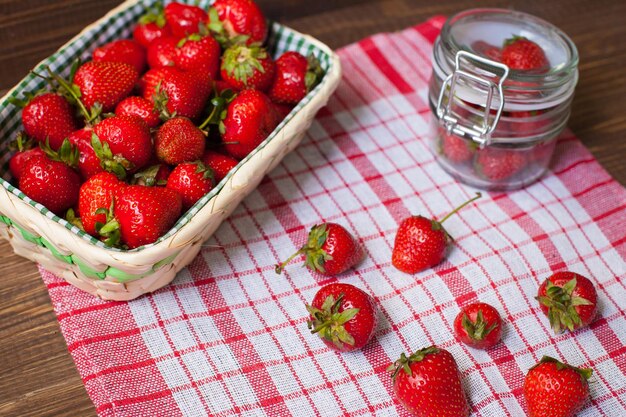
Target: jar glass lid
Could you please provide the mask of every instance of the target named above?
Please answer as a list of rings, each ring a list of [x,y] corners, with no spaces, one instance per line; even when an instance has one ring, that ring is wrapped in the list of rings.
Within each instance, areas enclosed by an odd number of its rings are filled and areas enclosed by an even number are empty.
[[[517,37],[523,37],[537,44],[543,51],[548,62],[547,67],[540,70],[518,70],[511,68],[503,86],[506,110],[517,110],[540,109],[555,106],[571,97],[578,78],[578,54],[575,46],[568,36],[552,24],[526,13],[503,9],[470,9],[452,16],[443,27],[435,49],[433,66],[437,76],[444,78],[455,71],[455,57],[459,51],[466,51],[484,58],[498,61],[497,51],[501,51],[507,40]],[[482,94],[470,85],[461,85],[455,94],[464,100],[480,105],[485,103]],[[477,63],[469,70],[479,75],[486,74],[484,65]],[[499,103],[493,103],[494,108]]]

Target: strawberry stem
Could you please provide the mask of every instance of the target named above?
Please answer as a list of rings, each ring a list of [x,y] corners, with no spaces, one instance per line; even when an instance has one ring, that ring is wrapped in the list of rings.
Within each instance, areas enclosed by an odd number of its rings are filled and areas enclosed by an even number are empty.
[[[88,124],[94,120],[93,115],[87,109],[80,99],[79,95],[76,92],[68,82],[58,75],[53,72],[49,66],[45,66],[46,70],[51,78],[43,77],[47,79],[51,79],[55,81],[71,96],[78,106],[80,111]]]
[[[480,198],[482,195],[480,192],[476,192],[476,196],[465,202],[457,207],[452,211],[445,216],[442,220],[438,221],[439,224],[443,223],[446,220],[461,209],[476,200]]]
[[[280,275],[284,269],[284,267],[288,264],[296,257],[307,252],[308,248],[305,246],[303,246],[283,262],[276,265],[275,268],[275,272]]]

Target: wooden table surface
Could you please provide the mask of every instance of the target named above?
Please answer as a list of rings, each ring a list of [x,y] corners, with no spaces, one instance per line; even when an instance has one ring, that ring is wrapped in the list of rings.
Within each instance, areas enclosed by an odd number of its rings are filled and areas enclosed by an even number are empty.
[[[419,22],[435,14],[451,14],[467,8],[483,6],[510,8],[530,13],[548,20],[569,34],[578,47],[580,55],[580,79],[569,125],[606,169],[622,184],[626,184],[626,78],[622,75],[626,64],[626,26],[622,23],[626,12],[626,2],[613,0],[571,0],[533,1],[525,0],[488,2],[467,0],[440,1],[420,0],[315,0],[257,0],[269,18],[279,21],[300,31],[311,34],[332,47],[337,48],[371,34],[383,31],[394,31]],[[1,241],[0,249],[0,416],[93,416],[95,411],[69,354],[55,317],[45,288],[34,264],[13,254],[7,242]],[[22,78],[29,69],[119,2],[114,0],[1,0],[0,5],[0,95]]]

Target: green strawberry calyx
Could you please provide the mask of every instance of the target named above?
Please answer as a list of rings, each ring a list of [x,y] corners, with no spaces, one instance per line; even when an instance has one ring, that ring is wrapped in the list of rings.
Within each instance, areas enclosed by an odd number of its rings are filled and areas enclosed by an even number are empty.
[[[157,2],[152,9],[146,8],[146,13],[139,18],[139,24],[146,25],[151,23],[155,23],[159,28],[163,28],[166,24],[166,20],[165,18],[163,4],[159,2]]]
[[[546,295],[535,297],[539,302],[548,308],[548,316],[552,329],[558,334],[566,329],[573,331],[582,325],[582,321],[576,309],[577,306],[590,305],[594,304],[585,298],[572,295],[577,286],[577,280],[575,277],[562,286],[554,285],[549,279],[546,284]]]
[[[47,138],[45,142],[40,142],[39,145],[48,158],[54,161],[62,162],[71,167],[75,169],[78,165],[79,157],[79,151],[77,147],[71,144],[71,142],[66,138],[62,143],[61,147],[56,151],[51,148],[49,144],[49,139]]]
[[[275,270],[276,274],[281,274],[285,266],[291,262],[295,257],[305,253],[306,256],[305,265],[311,269],[319,272],[324,273],[325,269],[324,265],[326,261],[333,259],[332,255],[329,254],[322,248],[328,237],[328,227],[326,223],[313,226],[309,233],[307,244],[302,247],[288,258],[282,263],[276,265]]]
[[[543,356],[541,360],[535,365],[528,370],[534,369],[544,363],[555,363],[557,371],[566,370],[572,370],[579,374],[584,381],[588,381],[593,374],[593,370],[590,368],[580,368],[561,362],[558,360],[549,356]]]
[[[307,58],[308,64],[307,71],[305,77],[305,83],[308,93],[320,82],[324,75],[324,71],[321,66],[319,61],[315,55],[311,54]]]
[[[131,181],[131,184],[137,184],[147,186],[155,186],[159,185],[162,186],[166,184],[166,180],[157,180],[156,178],[160,169],[162,165],[160,164],[156,164],[135,173]]]
[[[312,318],[306,322],[312,334],[317,334],[325,340],[331,342],[340,349],[343,349],[345,344],[353,346],[355,342],[354,338],[345,330],[345,324],[354,318],[360,310],[359,308],[352,308],[339,311],[344,299],[345,294],[341,293],[336,299],[333,295],[328,295],[320,309],[307,305],[306,307]]]
[[[529,39],[523,36],[516,35],[512,35],[511,37],[506,39],[503,44],[503,47],[509,46],[516,43],[520,41],[529,41]]]
[[[497,323],[493,323],[490,327],[487,322],[484,318],[482,310],[478,310],[475,321],[473,323],[466,313],[463,315],[461,323],[467,334],[469,338],[475,341],[481,341],[497,327]]]
[[[217,40],[221,47],[225,50],[231,46],[236,45],[245,45],[251,36],[245,35],[237,34],[229,23],[226,24],[220,20],[218,10],[211,6],[208,11],[209,18],[209,22],[206,27],[212,36]]]
[[[21,152],[35,148],[37,142],[33,139],[27,136],[27,135],[24,131],[20,131],[16,136],[13,141],[9,142],[8,146],[9,150],[17,152]]]
[[[405,372],[407,375],[412,376],[412,371],[410,365],[414,363],[422,361],[427,355],[438,353],[441,350],[435,346],[431,346],[416,351],[407,357],[404,351],[401,355],[400,358],[391,364],[387,369],[387,371],[392,373],[392,379],[395,379],[401,370]]]
[[[261,63],[261,60],[268,58],[270,54],[259,44],[252,44],[248,46],[244,45],[234,45],[225,50],[223,56],[222,67],[228,75],[247,86],[248,84],[248,79],[253,77],[255,70],[265,74],[265,69]]]
[[[105,245],[113,247],[120,247],[120,242],[121,236],[120,225],[118,221],[114,216],[114,208],[115,200],[114,197],[111,201],[110,207],[106,208],[98,208],[95,212],[95,214],[105,214],[106,218],[106,223],[96,222],[95,225],[96,232],[100,235],[101,239]]]
[[[230,89],[225,89],[219,94],[216,89],[213,96],[209,101],[207,108],[209,114],[205,120],[198,126],[207,136],[211,125],[217,126],[222,136],[225,132],[225,126],[223,122],[227,115],[228,106],[236,96],[236,93]]]
[[[103,169],[116,175],[121,180],[125,180],[128,171],[133,169],[133,164],[121,155],[119,154],[113,154],[107,142],[102,142],[95,133],[92,133],[91,144],[97,157],[100,159],[100,164]]]

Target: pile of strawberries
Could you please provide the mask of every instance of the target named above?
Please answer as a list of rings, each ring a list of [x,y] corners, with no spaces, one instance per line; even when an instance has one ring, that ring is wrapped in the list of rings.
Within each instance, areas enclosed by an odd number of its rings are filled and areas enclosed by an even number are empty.
[[[419,417],[467,417],[471,413],[457,365],[451,353],[436,345],[417,350],[409,355],[402,353],[399,359],[389,366],[393,381],[393,389],[397,399],[412,415]],[[374,335],[378,321],[378,308],[375,299],[364,291],[350,284],[334,282],[319,289],[312,301],[306,308],[309,314],[308,326],[312,333],[317,334],[327,346],[341,353],[363,348]],[[530,417],[570,417],[583,408],[589,397],[588,381],[593,370],[573,367],[550,357],[545,357],[528,371],[523,387]],[[567,330],[572,332],[589,325],[597,314],[597,294],[593,284],[588,278],[572,272],[564,271],[555,273],[543,281],[537,291],[537,300],[556,334]],[[443,260],[453,239],[442,225],[451,215],[482,196],[478,192],[475,197],[462,204],[439,221],[418,215],[405,218],[396,233],[391,262],[394,267],[403,272],[413,274],[435,266]],[[305,245],[284,262],[276,266],[276,272],[280,274],[288,263],[300,255],[305,255],[305,265],[311,270],[322,275],[335,276],[357,265],[364,258],[364,251],[357,239],[341,225],[334,223],[323,223],[312,228]],[[476,302],[462,307],[453,324],[455,335],[460,342],[477,349],[489,349],[500,343],[504,324],[497,309],[486,303]]]
[[[499,147],[494,145],[480,148],[476,143],[447,132],[442,127],[437,134],[437,152],[445,159],[446,163],[462,174],[495,184],[503,184],[523,179],[538,171],[542,171],[548,164],[555,145],[555,140],[542,141],[531,146],[517,146]],[[549,69],[550,64],[542,48],[536,43],[524,37],[514,36],[505,41],[502,48],[481,41],[475,42],[472,46],[474,52],[492,60],[506,64],[512,71],[540,74]],[[551,109],[544,110],[504,112],[492,136],[496,137],[519,138],[521,143],[526,139],[543,135],[553,122],[549,113]],[[481,126],[485,108],[469,102],[461,101],[453,110],[460,119],[467,120]],[[505,81],[505,86],[509,88],[522,83],[520,81]],[[491,116],[495,115],[496,111],[491,109]]]
[[[49,70],[35,74],[48,80],[48,89],[30,94],[14,103],[21,106],[24,131],[15,139],[15,153],[10,161],[10,169],[18,186],[26,195],[110,245],[130,249],[154,242],[171,228],[180,216],[206,194],[267,137],[290,111],[321,79],[323,72],[317,59],[289,51],[274,60],[264,45],[268,31],[266,20],[258,6],[252,0],[217,0],[209,10],[174,2],[149,12],[140,19],[133,31],[133,39],[119,39],[94,49],[91,61],[75,64],[68,80]]]

